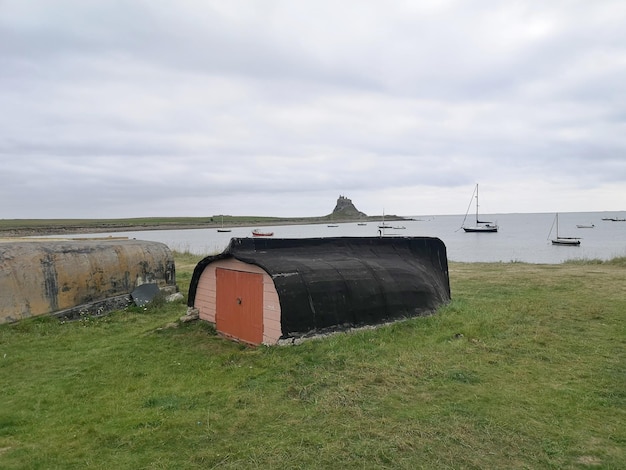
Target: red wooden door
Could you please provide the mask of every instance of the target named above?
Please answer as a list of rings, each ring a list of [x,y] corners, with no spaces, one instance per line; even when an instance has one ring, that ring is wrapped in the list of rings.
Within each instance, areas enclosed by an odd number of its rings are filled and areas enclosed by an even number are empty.
[[[216,327],[219,332],[252,344],[261,344],[263,339],[263,279],[262,274],[238,271],[221,268],[216,268]]]

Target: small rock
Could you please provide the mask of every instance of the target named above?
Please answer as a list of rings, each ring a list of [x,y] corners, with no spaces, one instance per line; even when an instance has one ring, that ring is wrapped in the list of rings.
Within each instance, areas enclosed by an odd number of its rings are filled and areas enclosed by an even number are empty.
[[[165,299],[168,302],[172,302],[176,301],[181,300],[184,298],[183,294],[179,292],[172,294],[167,296]]]
[[[199,317],[199,312],[196,308],[189,307],[186,314],[179,319],[183,323],[197,320]]]

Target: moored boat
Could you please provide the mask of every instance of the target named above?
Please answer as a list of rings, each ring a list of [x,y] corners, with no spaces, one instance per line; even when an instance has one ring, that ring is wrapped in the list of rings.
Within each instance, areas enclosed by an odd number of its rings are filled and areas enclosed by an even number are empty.
[[[256,237],[270,237],[274,235],[274,232],[266,232],[262,231],[259,229],[255,229],[252,231],[252,235]]]
[[[556,238],[552,239],[551,241],[553,245],[568,246],[579,246],[581,242],[579,238],[575,237],[563,237],[559,236],[559,225],[558,212],[555,217],[555,221],[552,226],[556,225]]]
[[[577,239],[569,237],[558,237],[560,238],[552,239],[552,244],[556,245],[569,246],[579,246],[581,242]]]
[[[385,222],[385,212],[383,208],[382,221],[380,225],[378,225],[379,230],[380,229],[390,229],[393,227]]]
[[[224,227],[223,216],[222,214],[221,219],[221,227],[217,229],[217,232],[223,232],[223,233],[227,232],[231,232],[231,229],[227,228]]]
[[[462,225],[463,230],[468,233],[494,233],[498,231],[498,225],[489,221],[483,221],[479,220],[479,216],[478,191],[478,184],[476,184],[475,189],[463,222]],[[475,196],[476,203],[475,226],[465,226],[465,221],[469,212],[470,206],[471,208],[471,203]]]

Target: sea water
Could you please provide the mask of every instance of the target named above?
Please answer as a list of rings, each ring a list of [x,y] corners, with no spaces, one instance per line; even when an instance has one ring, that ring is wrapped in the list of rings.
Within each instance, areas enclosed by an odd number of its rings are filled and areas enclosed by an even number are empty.
[[[411,220],[386,222],[394,228],[381,230],[378,222],[369,222],[365,225],[360,225],[355,222],[335,224],[331,227],[325,224],[289,225],[242,227],[233,227],[231,232],[218,232],[216,228],[176,230],[154,230],[74,235],[77,237],[96,237],[121,236],[165,243],[173,250],[190,252],[201,256],[222,252],[232,237],[252,237],[251,231],[256,228],[274,233],[273,238],[352,237],[406,237],[425,236],[439,238],[446,244],[448,260],[462,262],[520,262],[544,264],[557,264],[569,260],[599,259],[604,260],[626,256],[626,221],[616,222],[601,220],[608,217],[626,218],[626,212],[584,212],[559,214],[559,235],[563,237],[580,237],[581,244],[577,246],[557,246],[550,242],[556,236],[554,224],[555,214],[545,213],[533,213],[481,215],[481,219],[499,224],[498,233],[465,233],[461,227],[464,215],[410,216]],[[578,228],[577,225],[593,225],[593,228]]]

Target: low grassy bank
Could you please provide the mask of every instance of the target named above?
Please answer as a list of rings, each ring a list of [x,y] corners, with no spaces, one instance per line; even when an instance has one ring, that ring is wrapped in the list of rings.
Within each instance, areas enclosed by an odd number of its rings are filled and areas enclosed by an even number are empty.
[[[216,215],[204,217],[157,217],[114,219],[0,219],[0,237],[10,237],[48,235],[59,235],[77,233],[92,233],[149,230],[211,228],[222,226],[227,227],[265,225],[311,224],[328,222],[332,220],[334,223],[354,221],[358,219],[343,219],[336,216],[302,217],[284,218],[278,217]],[[376,221],[381,220],[383,216],[369,216],[362,219],[368,221]],[[386,220],[407,220],[402,217],[387,214]]]
[[[165,217],[143,218],[112,219],[0,219],[0,236],[10,237],[21,236],[56,235],[79,233],[93,233],[146,230],[181,229],[219,227],[222,223],[221,217]],[[224,216],[224,225],[232,226],[263,223],[268,224],[280,219],[260,217],[238,217]]]
[[[119,312],[102,319],[63,323],[48,318],[0,326],[0,468],[82,469],[283,468],[626,468],[626,263],[624,259],[606,263],[571,263],[560,265],[531,265],[520,263],[476,264],[452,263],[450,267],[453,302],[431,317],[414,319],[377,329],[310,341],[294,347],[249,348],[221,339],[204,323],[176,325],[176,320],[186,311],[183,303]],[[185,293],[197,257],[176,254],[178,282]]]

